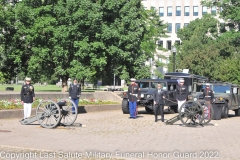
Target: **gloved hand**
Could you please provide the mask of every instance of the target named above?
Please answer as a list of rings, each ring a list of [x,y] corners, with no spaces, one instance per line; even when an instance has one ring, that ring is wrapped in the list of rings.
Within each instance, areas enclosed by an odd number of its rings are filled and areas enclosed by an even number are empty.
[[[71,99],[71,97],[68,98]]]
[[[77,95],[77,97],[80,97],[80,95]]]

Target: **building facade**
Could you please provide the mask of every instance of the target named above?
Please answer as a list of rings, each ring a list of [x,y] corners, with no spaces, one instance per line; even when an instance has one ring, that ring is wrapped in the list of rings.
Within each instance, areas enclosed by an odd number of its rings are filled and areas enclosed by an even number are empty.
[[[169,62],[169,57],[172,53],[172,48],[176,43],[180,43],[180,39],[177,36],[177,34],[178,30],[188,25],[189,23],[197,18],[201,18],[204,14],[210,13],[216,15],[217,12],[216,7],[209,8],[201,5],[201,0],[142,0],[142,3],[146,10],[147,9],[151,9],[151,7],[154,7],[159,15],[160,19],[164,21],[164,23],[168,23],[167,32],[168,38],[160,38],[157,42],[158,46],[160,46],[167,49],[168,51],[166,52],[156,49],[156,54],[154,60],[150,60],[145,64],[150,65],[155,61],[159,61],[163,63],[168,64]],[[168,70],[166,66],[165,67],[157,68],[162,74],[166,73]],[[160,58],[159,59],[157,55],[162,55],[166,57],[166,59]],[[152,78],[156,78],[156,77],[152,71]],[[151,70],[154,71],[156,68],[154,68],[153,64]]]

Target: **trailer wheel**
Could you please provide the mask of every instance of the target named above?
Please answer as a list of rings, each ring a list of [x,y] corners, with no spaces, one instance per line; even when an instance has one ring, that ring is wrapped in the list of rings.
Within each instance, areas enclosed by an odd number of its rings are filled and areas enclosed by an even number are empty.
[[[202,105],[204,113],[203,114],[203,119],[202,124],[208,124],[213,118],[214,113],[212,105],[207,103],[208,104],[204,104],[203,107]]]
[[[129,111],[129,107],[128,100],[127,99],[123,99],[122,102],[122,108],[123,114],[129,114],[130,112]]]

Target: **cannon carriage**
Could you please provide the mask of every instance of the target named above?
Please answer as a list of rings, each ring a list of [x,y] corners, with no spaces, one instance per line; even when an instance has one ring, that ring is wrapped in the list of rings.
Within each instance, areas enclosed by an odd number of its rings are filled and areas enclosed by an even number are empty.
[[[55,102],[51,100],[44,100],[39,103],[36,109],[36,115],[33,117],[29,117],[31,118],[21,120],[20,123],[24,125],[34,123],[32,122],[38,121],[39,124],[44,128],[54,128],[59,125],[61,125],[68,126],[73,124],[77,118],[78,112],[78,108],[72,100],[65,98],[57,102]]]
[[[166,121],[166,125],[171,125],[180,120],[182,123],[184,125],[188,127],[195,127],[199,125],[203,126],[203,125],[207,124],[212,120],[213,116],[213,108],[211,104],[205,101],[194,101],[188,100],[190,101],[187,101],[180,107],[179,114],[172,118]]]

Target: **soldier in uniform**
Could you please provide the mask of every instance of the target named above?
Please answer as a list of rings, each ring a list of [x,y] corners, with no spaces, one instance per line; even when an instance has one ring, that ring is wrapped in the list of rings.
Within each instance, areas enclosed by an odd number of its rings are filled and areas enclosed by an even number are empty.
[[[178,103],[178,110],[180,113],[180,108],[182,105],[187,99],[187,88],[184,84],[184,79],[180,79],[179,81],[179,85],[176,86],[176,95]]]
[[[130,79],[131,83],[128,88],[128,96],[129,106],[130,114],[130,118],[136,119],[136,112],[137,102],[140,96],[140,90],[139,86],[135,83],[136,81],[136,79],[132,78]]]
[[[210,103],[212,103],[214,100],[214,94],[210,87],[210,83],[209,85],[207,82],[206,87],[203,92],[203,96],[204,100],[205,100]]]
[[[24,119],[25,119],[31,116],[31,114],[32,104],[35,99],[34,87],[33,86],[31,83],[31,78],[26,78],[25,80],[25,84],[22,86],[20,96],[21,94],[21,100],[23,104],[24,108]]]
[[[155,110],[155,121],[156,123],[158,119],[157,116],[159,113],[160,110],[162,122],[164,122],[164,103],[165,93],[162,89],[161,86],[162,88],[161,84],[158,84],[157,89],[158,87],[158,89],[154,91],[153,97]]]
[[[70,84],[69,93],[69,97],[75,104],[77,108],[78,106],[79,100],[81,93],[81,86],[78,82],[76,78],[74,78],[73,81],[74,82]],[[74,107],[72,107],[72,111],[74,115],[75,112]]]

